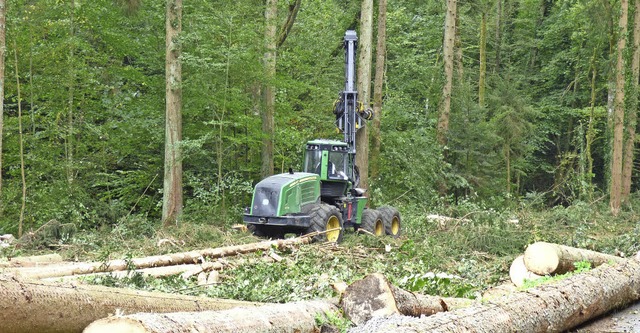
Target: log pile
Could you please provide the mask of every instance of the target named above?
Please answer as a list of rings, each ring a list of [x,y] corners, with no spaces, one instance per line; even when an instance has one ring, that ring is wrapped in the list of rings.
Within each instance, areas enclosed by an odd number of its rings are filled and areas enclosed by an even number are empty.
[[[157,293],[84,285],[75,281],[78,277],[103,275],[128,276],[133,267],[137,273],[151,275],[180,274],[185,278],[196,275],[202,276],[223,268],[225,263],[215,259],[250,252],[306,244],[310,238],[297,238],[133,259],[124,262],[117,260],[104,263],[58,264],[36,267],[24,260],[24,267],[14,267],[15,263],[3,267],[6,274],[0,276],[0,318],[3,332],[84,332],[91,333],[116,332],[318,332],[318,320],[330,313],[341,313],[355,325],[350,332],[514,332],[557,332],[573,328],[590,319],[640,299],[640,259],[624,259],[595,252],[547,243],[532,244],[511,266],[510,275],[522,281],[550,274],[559,274],[573,269],[573,262],[587,260],[598,268],[549,284],[543,284],[525,291],[506,288],[497,296],[491,296],[480,301],[425,295],[397,288],[381,274],[371,274],[340,289],[340,301],[323,300],[281,304],[264,304]]]

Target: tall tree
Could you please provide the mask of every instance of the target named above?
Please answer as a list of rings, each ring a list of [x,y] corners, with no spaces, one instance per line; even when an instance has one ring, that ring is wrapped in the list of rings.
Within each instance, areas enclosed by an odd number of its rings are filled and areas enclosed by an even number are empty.
[[[486,82],[485,84],[486,72],[486,62],[487,30],[487,14],[483,11],[481,15],[481,19],[479,47],[479,69],[478,92],[478,103],[482,108],[485,104],[485,90]]]
[[[182,69],[180,60],[181,48],[179,37],[182,27],[182,0],[166,0],[166,18],[165,27],[166,31],[165,42],[165,78],[166,110],[164,174],[162,224],[166,226],[177,224],[182,212],[183,201],[182,182],[182,157],[180,144],[182,139],[182,114],[181,110],[182,100]]]
[[[618,29],[617,55],[616,68],[616,87],[614,105],[614,128],[610,191],[610,208],[613,215],[618,215],[621,205],[622,183],[623,146],[624,126],[625,72],[625,67],[624,54],[626,45],[628,14],[628,0],[621,0],[620,3],[621,8]]]
[[[378,9],[378,25],[377,36],[376,57],[373,99],[374,103],[373,107],[374,117],[372,121],[371,136],[372,149],[370,154],[371,158],[371,177],[375,179],[378,175],[379,171],[379,159],[381,144],[381,135],[380,128],[381,124],[382,108],[383,87],[385,68],[386,46],[386,26],[387,4],[387,0],[379,0]]]
[[[502,15],[503,17],[502,2],[504,0],[496,0],[496,13],[495,36],[495,72],[498,73],[500,72],[501,62],[502,34]]]
[[[266,83],[264,89],[264,108],[262,114],[262,119],[263,141],[261,174],[262,178],[272,175],[274,170],[274,162],[273,158],[274,144],[274,130],[275,100],[276,89],[275,86],[276,64],[277,38],[276,32],[277,30],[277,0],[267,0],[265,11],[265,52],[264,59],[265,77]]]
[[[18,233],[18,237],[22,237],[23,229],[25,207],[26,205],[26,182],[25,171],[24,148],[23,132],[22,119],[22,101],[20,85],[18,62],[18,57],[17,44],[15,39],[13,44],[14,48],[14,66],[16,81],[17,98],[18,106],[19,142],[20,167],[21,173],[22,189],[21,206],[19,222]]]
[[[638,106],[638,97],[639,95],[638,88],[640,76],[640,0],[635,0],[635,6],[633,40],[633,53],[631,71],[631,88],[629,101],[629,108],[627,112],[626,139],[623,161],[622,180],[622,202],[627,200],[631,191],[631,182],[634,158],[635,141]]]
[[[69,19],[69,39],[70,43],[68,59],[69,68],[68,89],[68,101],[67,124],[67,131],[65,148],[67,161],[66,160],[67,181],[72,184],[74,177],[73,163],[74,147],[74,102],[75,84],[76,78],[74,65],[75,57],[75,10],[76,5],[75,0],[70,1]]]
[[[6,0],[0,0],[0,213],[3,207],[2,202],[2,172],[3,160],[2,155],[3,147],[3,143],[2,139],[3,135],[4,111],[5,65],[6,39]]]
[[[363,0],[361,5],[360,28],[359,45],[358,43],[359,60],[357,72],[358,99],[366,109],[370,105],[370,100],[371,73],[372,57],[373,4],[373,0]],[[360,174],[360,187],[364,188],[368,188],[369,147],[368,132],[368,125],[356,132],[356,145],[357,149],[356,164],[359,168]]]
[[[449,129],[449,124],[453,78],[454,53],[455,37],[455,30],[457,11],[457,0],[447,0],[447,7],[445,19],[445,26],[443,46],[445,77],[445,83],[442,92],[442,102],[440,108],[440,112],[437,127],[437,141],[444,147],[447,143],[447,136]]]

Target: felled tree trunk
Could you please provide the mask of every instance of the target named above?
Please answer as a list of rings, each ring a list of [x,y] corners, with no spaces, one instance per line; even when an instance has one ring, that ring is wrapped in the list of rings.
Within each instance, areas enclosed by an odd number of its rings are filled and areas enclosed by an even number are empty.
[[[125,271],[105,272],[88,274],[74,275],[58,277],[43,278],[42,280],[55,282],[56,281],[75,281],[84,278],[95,277],[109,275],[118,278],[130,277],[134,274],[138,273],[144,276],[162,277],[180,274],[184,274],[183,278],[188,278],[203,272],[222,269],[223,264],[218,262],[208,262],[201,264],[178,265],[147,268],[131,271]]]
[[[587,261],[591,263],[592,267],[596,267],[605,263],[618,263],[624,261],[624,259],[616,256],[605,254],[599,252],[576,248],[550,243],[538,242],[529,246],[526,250],[524,256],[524,262],[527,269],[532,272],[539,275],[558,274],[562,274],[574,270],[574,262]]]
[[[240,306],[252,306],[258,303],[187,296],[152,292],[147,292],[97,286],[62,284],[50,283],[38,281],[21,281],[5,276],[0,276],[0,331],[4,333],[34,332],[47,333],[59,332],[64,333],[80,332],[93,321],[118,313],[154,312],[164,313],[169,312],[215,310],[227,309]]]
[[[400,314],[411,316],[431,315],[438,312],[448,311],[453,309],[471,305],[473,300],[456,298],[446,298],[415,293],[403,290],[394,286],[381,274],[375,273],[353,283],[343,292],[340,304],[347,318],[357,325],[361,324],[376,316],[386,316],[394,314]]]
[[[97,262],[75,264],[63,266],[55,266],[44,268],[26,268],[18,269],[11,271],[22,278],[33,279],[37,279],[104,272],[122,271],[130,269],[140,269],[153,267],[201,263],[206,258],[212,259],[259,251],[267,250],[273,247],[282,248],[290,246],[309,243],[311,237],[307,236],[283,240],[276,240],[208,249],[186,252],[129,259],[131,260],[113,260],[101,263]]]
[[[251,308],[238,308],[221,311],[187,312],[158,314],[154,313],[141,313],[125,316],[104,318],[93,323],[85,329],[83,333],[104,333],[119,332],[142,333],[189,333],[196,332],[200,333],[247,332],[318,332],[315,320],[317,316],[323,316],[325,313],[338,310],[334,303],[323,301],[309,301],[303,302],[280,304],[273,304]]]
[[[416,318],[399,316],[373,320],[349,332],[442,332],[490,332],[494,333],[507,332],[561,332],[572,328],[590,319],[606,313],[613,309],[622,307],[640,299],[640,262],[636,259],[631,259],[614,267],[603,265],[591,271],[573,276],[550,285],[544,285],[470,307],[444,313],[439,313],[429,317]]]
[[[45,254],[47,255],[42,255],[22,257],[16,257],[8,259],[4,259],[0,260],[0,267],[19,267],[36,266],[53,264],[62,262],[63,261],[62,257],[58,254]]]

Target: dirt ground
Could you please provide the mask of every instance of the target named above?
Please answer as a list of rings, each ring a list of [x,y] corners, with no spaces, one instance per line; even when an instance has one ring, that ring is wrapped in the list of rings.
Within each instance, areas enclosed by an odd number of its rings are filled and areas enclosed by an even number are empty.
[[[577,329],[572,331],[578,333],[598,333],[640,332],[640,302],[638,302],[629,307],[609,314],[584,325]]]

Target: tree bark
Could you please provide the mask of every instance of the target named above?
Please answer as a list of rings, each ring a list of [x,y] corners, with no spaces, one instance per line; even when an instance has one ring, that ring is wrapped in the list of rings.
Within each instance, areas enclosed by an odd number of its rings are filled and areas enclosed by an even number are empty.
[[[591,263],[592,267],[596,267],[606,263],[618,263],[626,260],[619,257],[598,252],[555,244],[542,242],[538,242],[529,246],[526,250],[523,258],[526,268],[530,271],[538,275],[561,274],[575,270],[574,263],[581,261],[587,261]]]
[[[0,276],[0,320],[2,324],[2,332],[8,333],[29,332],[49,333],[56,332],[65,333],[80,332],[93,321],[112,315],[117,311],[121,313],[152,312],[163,312],[218,310],[227,309],[240,306],[253,306],[259,304],[256,303],[169,294],[153,292],[136,291],[117,288],[110,288],[99,286],[77,285],[15,280],[6,276]]]
[[[500,71],[501,65],[501,60],[502,26],[502,17],[503,13],[502,6],[502,0],[496,0],[496,15],[495,38],[495,69],[494,71],[497,75]]]
[[[525,280],[535,280],[541,278],[542,276],[534,273],[528,270],[524,262],[524,256],[522,255],[515,258],[510,267],[509,274],[510,279],[516,287],[521,287],[525,282]]]
[[[621,10],[618,34],[616,72],[616,87],[614,105],[614,132],[611,171],[610,198],[610,207],[612,215],[617,216],[620,210],[622,189],[622,170],[624,123],[624,103],[625,93],[624,89],[625,81],[625,66],[624,55],[626,42],[627,28],[628,4],[628,0],[620,0]]]
[[[453,78],[454,47],[455,41],[455,26],[457,11],[457,0],[447,0],[447,10],[445,20],[445,27],[443,45],[445,80],[442,93],[442,103],[440,107],[440,112],[437,127],[437,139],[439,144],[444,148],[447,144],[447,137],[449,129],[449,124]]]
[[[373,108],[374,116],[372,121],[371,136],[372,149],[370,154],[371,178],[376,178],[379,174],[379,164],[381,144],[381,132],[382,102],[383,96],[383,88],[385,69],[386,47],[386,20],[387,0],[379,0],[378,25],[377,35],[376,58],[373,99],[374,103]]]
[[[424,315],[429,315],[471,305],[473,301],[468,299],[454,298],[446,298],[415,293],[403,290],[394,286],[381,274],[375,273],[353,283],[347,287],[340,300],[340,305],[347,318],[357,325],[363,324],[374,317],[387,316],[395,314],[418,317]]]
[[[20,166],[21,174],[22,192],[21,201],[21,205],[18,229],[18,238],[22,237],[24,220],[24,215],[26,204],[26,182],[25,171],[24,148],[23,136],[22,115],[22,108],[21,106],[22,102],[20,81],[19,77],[18,54],[16,41],[14,39],[14,68],[16,80],[16,85],[18,105],[19,143]]]
[[[634,160],[634,154],[638,106],[638,98],[639,94],[638,87],[640,76],[640,1],[636,0],[635,3],[634,28],[633,33],[633,53],[631,71],[632,69],[631,90],[629,101],[629,108],[627,114],[626,139],[624,151],[622,177],[622,186],[621,201],[626,203],[631,191],[632,176]]]
[[[307,301],[294,303],[278,304],[273,304],[257,307],[245,307],[219,311],[189,312],[158,314],[160,313],[139,313],[122,317],[109,317],[94,322],[85,329],[83,333],[102,333],[117,332],[146,333],[187,333],[196,332],[200,333],[247,332],[319,332],[314,319],[319,316],[323,317],[325,313],[338,311],[337,307],[332,303],[324,301]]]
[[[268,250],[274,247],[279,248],[283,248],[295,245],[306,244],[310,242],[311,237],[300,237],[284,240],[277,240],[200,250],[139,258],[133,258],[129,260],[113,260],[102,263],[98,262],[75,264],[63,266],[58,265],[50,267],[22,268],[10,271],[23,278],[37,279],[104,272],[124,271],[130,269],[139,269],[164,266],[199,263],[203,262],[204,258],[214,259],[246,253]]]
[[[23,257],[16,257],[5,259],[0,259],[0,267],[23,267],[41,265],[47,265],[51,264],[60,263],[63,261],[62,257],[58,254],[46,254],[48,255],[43,255]]]
[[[366,109],[370,103],[371,70],[372,60],[373,0],[363,0],[361,7],[360,26],[358,50],[358,55],[359,59],[357,69],[357,79],[358,99]],[[359,168],[360,180],[359,187],[368,189],[369,181],[369,141],[368,126],[365,126],[356,131],[356,164]]]
[[[433,316],[418,318],[395,316],[383,319],[373,320],[364,325],[351,330],[350,332],[441,332],[490,332],[494,333],[507,332],[561,332],[572,328],[590,319],[606,313],[611,310],[625,306],[640,298],[640,262],[634,258],[614,267],[603,265],[591,271],[573,276],[555,283],[541,286],[469,307],[450,312],[438,313]]]
[[[182,158],[181,154],[182,122],[181,108],[182,86],[182,71],[180,59],[181,50],[180,41],[178,40],[182,25],[182,0],[166,0],[166,65],[165,69],[166,79],[166,114],[165,137],[165,150],[164,171],[162,225],[166,226],[177,224],[182,213],[183,200],[182,185]]]
[[[265,45],[264,66],[266,83],[264,87],[264,108],[262,114],[262,121],[263,139],[261,175],[263,179],[274,174],[274,161],[273,157],[274,147],[274,127],[275,105],[276,89],[275,85],[276,67],[276,38],[277,4],[277,0],[267,0],[267,4],[265,10]]]

